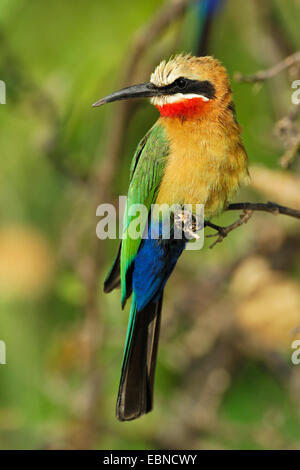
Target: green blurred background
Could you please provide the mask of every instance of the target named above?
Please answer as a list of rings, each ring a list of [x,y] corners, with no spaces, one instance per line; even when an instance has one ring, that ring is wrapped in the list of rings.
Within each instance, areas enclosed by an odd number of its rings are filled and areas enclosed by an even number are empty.
[[[6,82],[6,105],[0,105],[0,133],[1,149],[0,172],[0,339],[6,342],[8,364],[0,366],[0,449],[77,449],[155,449],[168,448],[233,449],[300,448],[300,367],[291,363],[291,342],[300,337],[300,222],[286,217],[258,214],[210,251],[210,238],[201,252],[188,251],[182,256],[166,290],[156,384],[155,407],[152,413],[134,422],[118,423],[114,413],[128,312],[121,312],[119,291],[106,296],[102,292],[102,283],[118,245],[118,240],[99,241],[96,237],[96,207],[103,202],[117,202],[118,194],[126,194],[130,160],[138,141],[157,118],[157,112],[145,101],[128,107],[122,103],[98,109],[91,109],[92,102],[120,87],[145,80],[158,62],[176,52],[196,52],[203,29],[203,12],[195,2],[181,2],[185,6],[160,28],[158,19],[177,9],[180,2],[101,0],[54,0],[50,2],[33,0],[0,0],[0,79]],[[252,185],[238,194],[237,201],[273,201],[300,209],[300,176],[298,160],[287,170],[280,168],[279,159],[300,132],[297,117],[281,130],[282,119],[293,111],[291,82],[300,77],[299,67],[290,69],[265,82],[253,84],[240,83],[233,78],[236,71],[247,74],[272,66],[300,48],[299,24],[300,2],[296,0],[244,1],[224,0],[213,18],[207,39],[207,52],[219,58],[227,68],[231,77],[238,117],[251,164]],[[219,218],[219,223],[227,224],[236,219],[239,214],[229,213]]]

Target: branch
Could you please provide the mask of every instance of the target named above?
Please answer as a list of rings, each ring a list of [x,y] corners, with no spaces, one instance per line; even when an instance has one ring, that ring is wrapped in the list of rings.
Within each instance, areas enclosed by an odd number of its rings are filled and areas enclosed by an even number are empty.
[[[280,164],[283,168],[287,168],[292,164],[300,150],[300,133],[298,137],[298,138],[294,144],[289,147],[283,155],[280,160]]]
[[[260,211],[272,213],[274,215],[281,214],[290,216],[296,218],[300,219],[300,210],[295,209],[286,207],[287,206],[282,206],[276,203],[268,201],[267,203],[248,203],[250,202],[228,204],[227,211],[234,210],[243,210]]]
[[[285,153],[281,157],[279,161],[281,167],[286,168],[290,167],[299,152],[300,148],[300,134],[297,126],[296,121],[300,114],[300,104],[297,104],[289,113],[278,121],[275,125],[274,132],[277,137],[282,141],[285,148],[286,148]]]
[[[229,205],[226,209],[226,211],[235,210],[243,210],[243,212],[235,222],[230,225],[226,227],[219,226],[206,220],[204,225],[213,228],[217,233],[206,236],[209,238],[217,236],[218,237],[215,241],[209,248],[212,248],[218,243],[222,242],[225,237],[233,230],[248,222],[254,211],[258,211],[267,212],[276,215],[281,214],[289,216],[295,218],[300,219],[300,210],[289,208],[272,202],[262,203],[255,203],[246,202],[242,203],[234,203]]]
[[[216,236],[218,237],[209,248],[213,248],[216,244],[222,242],[223,240],[231,231],[248,222],[248,221],[252,215],[253,211],[248,209],[247,209],[243,211],[243,212],[236,221],[232,224],[226,227],[222,227],[214,224],[207,221],[205,222],[205,226],[209,226],[217,231],[217,233],[209,235],[207,235],[207,238],[211,238]]]
[[[235,80],[239,82],[253,83],[263,81],[272,78],[277,75],[282,71],[291,67],[298,62],[300,62],[300,51],[297,52],[288,56],[284,59],[275,65],[270,68],[263,70],[257,72],[257,73],[249,75],[244,75],[238,72],[234,76]]]
[[[300,111],[300,105],[298,104],[290,113],[279,121],[275,127],[275,131],[283,140],[288,141],[286,145],[287,149],[283,156],[281,157],[280,162],[281,167],[288,168],[292,163],[296,157],[300,149],[300,136],[296,131],[296,138],[292,137],[295,133],[295,123]],[[243,75],[240,73],[235,73],[235,80],[239,82],[254,83],[264,81],[277,75],[282,71],[293,66],[300,61],[300,51],[298,51],[290,55],[269,69],[263,70],[251,75]]]

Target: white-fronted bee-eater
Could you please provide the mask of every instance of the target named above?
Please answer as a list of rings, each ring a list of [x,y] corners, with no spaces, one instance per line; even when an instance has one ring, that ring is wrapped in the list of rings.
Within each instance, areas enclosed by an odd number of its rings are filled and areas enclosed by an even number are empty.
[[[205,220],[221,213],[240,185],[248,180],[247,155],[241,140],[241,130],[236,118],[229,78],[224,67],[214,57],[194,57],[190,55],[178,55],[168,61],[161,62],[152,74],[149,82],[128,87],[99,100],[92,106],[99,106],[114,101],[147,96],[160,113],[160,117],[138,145],[131,164],[127,204],[124,217],[124,231],[118,255],[105,281],[104,291],[109,292],[121,284],[122,307],[132,294],[131,308],[116,409],[118,419],[122,421],[135,419],[151,410],[153,405],[153,391],[163,293],[166,283],[186,245],[186,238],[178,239],[173,236],[166,240],[161,236],[164,220],[161,216],[151,218],[151,222],[147,224],[148,236],[130,237],[129,229],[132,218],[129,208],[134,204],[143,204],[147,207],[150,217],[152,204],[187,205],[204,204]]]

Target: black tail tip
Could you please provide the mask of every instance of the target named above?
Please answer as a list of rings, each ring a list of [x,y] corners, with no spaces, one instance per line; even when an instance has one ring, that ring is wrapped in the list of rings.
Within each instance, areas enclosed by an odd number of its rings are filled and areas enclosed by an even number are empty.
[[[117,419],[121,422],[130,421],[132,421],[139,418],[148,413],[152,410],[152,406],[151,408],[144,408],[128,407],[120,406],[117,403],[116,411],[116,415]]]

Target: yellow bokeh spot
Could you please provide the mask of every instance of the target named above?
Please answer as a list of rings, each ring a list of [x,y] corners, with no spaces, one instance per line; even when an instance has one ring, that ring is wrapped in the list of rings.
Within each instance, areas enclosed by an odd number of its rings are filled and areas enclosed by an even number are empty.
[[[48,243],[44,236],[36,230],[22,225],[18,226],[4,226],[0,231],[0,297],[5,299],[20,298],[30,298],[35,297],[45,291],[51,280],[53,269],[53,257]]]

